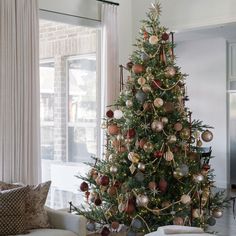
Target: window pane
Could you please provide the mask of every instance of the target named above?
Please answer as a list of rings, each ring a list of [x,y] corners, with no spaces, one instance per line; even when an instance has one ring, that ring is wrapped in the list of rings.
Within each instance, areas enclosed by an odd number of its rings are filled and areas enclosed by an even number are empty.
[[[84,175],[90,168],[82,162],[90,162],[90,155],[97,155],[97,114],[100,102],[96,100],[97,94],[97,81],[96,64],[97,29],[67,24],[45,20],[40,20],[40,84],[41,94],[40,98],[41,106],[41,147],[42,169],[42,181],[51,180],[52,184],[47,203],[50,207],[57,208],[63,208],[68,207],[68,202],[71,201],[77,205],[83,201],[82,195],[78,190],[79,186],[82,181],[75,177],[75,175]]]

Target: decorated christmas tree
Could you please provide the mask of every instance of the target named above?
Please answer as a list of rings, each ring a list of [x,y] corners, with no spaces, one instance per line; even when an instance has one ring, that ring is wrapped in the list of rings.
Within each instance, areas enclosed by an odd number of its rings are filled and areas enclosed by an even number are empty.
[[[101,227],[103,236],[108,235],[110,231],[118,231],[125,226],[128,233],[134,233],[141,232],[146,233],[157,230],[159,226],[171,224],[193,226],[197,226],[206,229],[208,225],[215,225],[216,219],[222,217],[224,204],[222,198],[222,193],[218,192],[213,194],[212,190],[214,186],[214,175],[210,165],[211,153],[211,148],[205,145],[214,138],[210,126],[204,125],[200,120],[192,120],[190,110],[184,105],[188,98],[185,92],[185,83],[186,75],[181,72],[175,61],[174,50],[173,33],[169,33],[167,28],[161,26],[159,21],[160,11],[160,4],[153,4],[147,14],[147,20],[143,21],[136,47],[126,67],[122,67],[129,71],[130,75],[124,85],[118,98],[113,105],[107,108],[106,117],[102,126],[106,133],[106,143],[103,158],[97,158],[88,175],[84,177],[80,189],[84,192],[87,199],[87,208],[74,208],[79,214],[83,214],[88,220],[88,229],[94,231],[96,226]]]

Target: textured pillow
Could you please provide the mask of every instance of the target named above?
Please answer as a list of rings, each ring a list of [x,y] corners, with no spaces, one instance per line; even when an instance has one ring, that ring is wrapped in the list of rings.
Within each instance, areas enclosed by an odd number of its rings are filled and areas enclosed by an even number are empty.
[[[49,220],[46,212],[44,208],[48,193],[51,183],[51,181],[47,181],[49,182],[42,183],[38,185],[35,185],[29,186],[30,189],[27,196],[26,201],[25,213],[26,215],[26,226],[25,224],[26,229],[46,228],[50,228]],[[19,185],[4,183],[5,182],[0,182],[0,190],[12,189],[18,187],[19,187]]]
[[[22,187],[9,190],[1,191],[0,192],[0,235],[13,235],[25,233],[25,202],[27,195],[29,191],[29,187],[27,185],[26,187]]]

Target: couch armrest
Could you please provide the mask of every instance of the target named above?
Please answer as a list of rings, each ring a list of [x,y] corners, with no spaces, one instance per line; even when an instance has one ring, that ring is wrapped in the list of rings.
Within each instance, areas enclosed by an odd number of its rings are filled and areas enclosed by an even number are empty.
[[[49,218],[50,224],[54,227],[58,229],[62,229],[71,231],[75,233],[80,236],[86,236],[86,222],[87,224],[86,218],[80,215],[76,215],[68,213],[68,212],[56,210],[48,208],[46,208],[47,213]]]

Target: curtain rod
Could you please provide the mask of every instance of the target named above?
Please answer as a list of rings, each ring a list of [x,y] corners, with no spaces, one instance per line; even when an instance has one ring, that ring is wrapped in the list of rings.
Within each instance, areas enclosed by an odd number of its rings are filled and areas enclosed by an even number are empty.
[[[119,3],[115,2],[108,1],[104,0],[97,0],[97,1],[105,3],[114,5],[119,6]]]
[[[39,10],[42,11],[47,12],[54,13],[67,16],[79,18],[93,21],[100,22],[100,20],[90,18],[86,17],[79,16],[71,14],[59,12],[45,9],[40,8]]]

